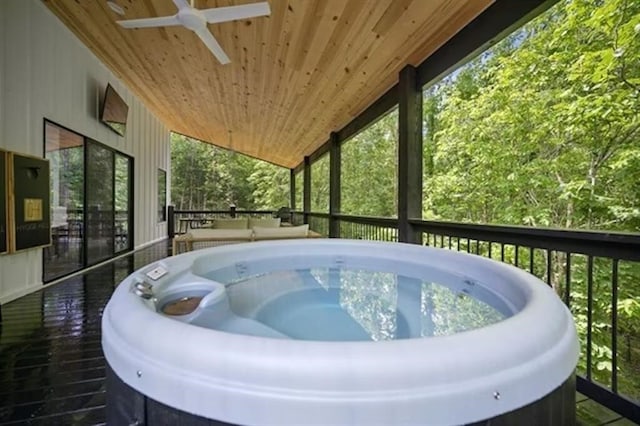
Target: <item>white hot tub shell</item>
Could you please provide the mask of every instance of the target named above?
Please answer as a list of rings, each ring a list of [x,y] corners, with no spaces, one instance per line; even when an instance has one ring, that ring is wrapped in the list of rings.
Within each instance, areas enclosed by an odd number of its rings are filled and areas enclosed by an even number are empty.
[[[102,343],[108,366],[119,383],[138,395],[191,416],[233,424],[257,425],[346,424],[418,424],[451,425],[479,422],[525,408],[562,388],[570,400],[558,404],[566,420],[571,400],[573,377],[579,354],[578,339],[571,314],[552,289],[533,276],[514,267],[477,256],[415,245],[330,239],[273,241],[224,246],[187,253],[149,265],[127,277],[118,287],[104,312]],[[204,277],[214,270],[234,270],[237,278],[261,271],[251,270],[252,263],[263,265],[284,261],[294,270],[317,256],[334,256],[337,262],[348,261],[355,253],[359,259],[383,259],[409,270],[408,275],[419,276],[422,267],[444,280],[456,277],[458,283],[473,282],[496,295],[514,314],[489,326],[450,335],[374,342],[356,341],[338,342],[308,341],[239,334],[189,324],[187,315],[179,321],[157,312],[169,295],[197,293],[203,297],[201,304],[214,304],[225,285]],[[107,388],[108,400],[117,402],[116,390]],[[143,298],[140,289],[150,289]],[[243,328],[241,317],[235,326]]]

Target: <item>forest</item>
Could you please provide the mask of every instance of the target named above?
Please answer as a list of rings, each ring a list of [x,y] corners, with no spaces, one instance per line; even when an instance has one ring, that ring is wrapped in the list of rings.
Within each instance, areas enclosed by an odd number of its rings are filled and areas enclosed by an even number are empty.
[[[437,82],[423,88],[424,175],[423,219],[430,220],[640,233],[640,2],[632,0],[564,0]],[[172,199],[177,209],[227,208],[231,202],[240,208],[273,210],[289,204],[289,171],[174,134],[172,149]],[[397,108],[342,145],[342,211],[349,214],[391,217],[396,216]],[[618,319],[619,347],[618,360],[619,392],[640,400],[640,264],[622,261],[619,266]],[[594,263],[594,325],[593,376],[607,387],[611,381],[611,261],[595,258]],[[573,264],[572,308],[583,343],[586,332],[586,256],[577,256]],[[327,155],[311,165],[311,207],[314,212],[327,212],[329,160]],[[558,252],[552,258],[552,284],[560,294],[566,259]],[[302,209],[303,175],[296,175],[296,207]],[[578,370],[585,372],[584,356]]]

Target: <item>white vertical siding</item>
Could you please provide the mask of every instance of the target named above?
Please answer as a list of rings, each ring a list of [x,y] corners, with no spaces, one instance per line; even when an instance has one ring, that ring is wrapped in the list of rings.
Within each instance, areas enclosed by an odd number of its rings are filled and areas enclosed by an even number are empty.
[[[0,5],[0,148],[38,156],[43,154],[43,122],[45,118],[111,147],[134,158],[134,245],[138,247],[167,236],[166,224],[158,224],[156,217],[157,189],[157,168],[169,169],[169,133],[166,127],[38,0],[1,0]],[[39,288],[42,283],[42,249],[36,249],[21,253],[0,256],[0,304]],[[130,108],[126,137],[122,138],[98,121],[100,101],[107,84],[111,83]]]

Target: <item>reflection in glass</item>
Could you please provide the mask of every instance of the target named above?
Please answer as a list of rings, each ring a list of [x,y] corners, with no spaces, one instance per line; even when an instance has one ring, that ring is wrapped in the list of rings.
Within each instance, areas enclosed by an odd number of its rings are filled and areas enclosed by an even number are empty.
[[[162,222],[166,221],[166,196],[167,178],[166,171],[158,168],[158,182],[157,207],[158,211],[157,216],[157,221]]]
[[[87,160],[86,174],[87,186],[87,228],[86,232],[87,242],[87,264],[91,265],[111,257],[114,252],[114,152],[94,142],[87,142],[86,152]]]
[[[52,245],[44,249],[44,281],[49,281],[80,269],[83,265],[83,232],[84,210],[84,138],[77,134],[48,122],[45,122],[45,157],[50,160],[50,193]]]
[[[131,244],[129,224],[131,216],[130,205],[130,191],[131,161],[128,157],[115,153],[115,160],[115,237],[114,245],[116,253],[124,250],[131,249]]]

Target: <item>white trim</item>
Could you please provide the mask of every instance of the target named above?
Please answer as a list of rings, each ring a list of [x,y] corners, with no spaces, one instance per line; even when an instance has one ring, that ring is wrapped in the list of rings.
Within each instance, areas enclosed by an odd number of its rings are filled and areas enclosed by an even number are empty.
[[[45,284],[39,283],[31,285],[25,288],[20,289],[6,295],[0,297],[0,305],[5,304],[39,290],[47,288],[60,283],[70,278],[72,278],[92,270],[106,265],[121,258],[134,254],[136,252],[154,244],[167,239],[167,236],[148,243],[143,244],[135,248],[134,250],[123,253],[94,265],[88,267],[54,280]]]
[[[157,243],[168,239],[167,235],[148,242],[142,244],[134,247],[134,251],[138,251],[139,250],[147,247]]]
[[[27,287],[18,289],[11,292],[0,297],[0,305],[5,304],[36,291],[42,288],[42,285],[38,283],[38,284],[31,285]]]
[[[332,239],[258,242],[205,249],[165,259],[147,266],[128,277],[116,289],[104,312],[102,342],[106,360],[121,380],[147,396],[177,409],[225,422],[248,425],[353,424],[464,424],[491,418],[534,402],[555,390],[573,374],[579,355],[578,339],[571,314],[554,292],[538,279],[514,267],[477,256],[415,245]],[[146,300],[134,294],[135,283],[145,280],[154,284],[153,292],[158,299],[185,286],[211,284],[202,274],[227,266],[237,266],[226,270],[243,270],[255,260],[275,259],[298,268],[303,260],[315,254],[336,256],[337,263],[354,256],[402,263],[402,268],[428,268],[435,278],[456,276],[457,280],[472,279],[507,302],[516,314],[496,324],[454,335],[376,342],[326,342],[279,339],[233,334],[196,326],[157,314],[154,299]],[[146,273],[160,267],[168,272],[156,281],[148,279]]]
[[[167,236],[153,241],[146,243],[135,248],[131,251],[128,251],[94,265],[88,267],[65,276],[50,282],[49,282],[39,288],[46,288],[64,281],[69,278],[84,274],[85,273],[92,270],[106,265],[121,258],[132,255],[138,251],[148,247],[156,243],[167,239]]]

